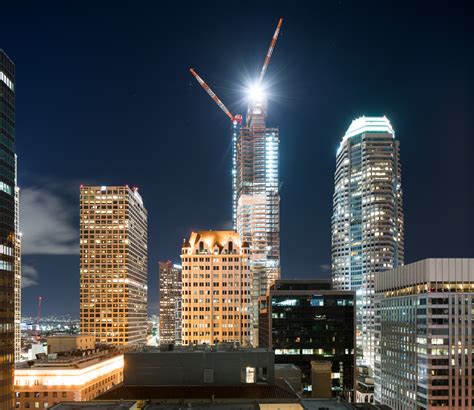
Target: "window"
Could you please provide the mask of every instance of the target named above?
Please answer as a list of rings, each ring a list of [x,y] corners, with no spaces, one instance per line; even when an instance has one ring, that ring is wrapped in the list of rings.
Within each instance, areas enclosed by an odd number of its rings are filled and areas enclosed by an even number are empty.
[[[243,367],[241,373],[241,379],[242,383],[255,383],[256,381],[256,371],[255,367]]]

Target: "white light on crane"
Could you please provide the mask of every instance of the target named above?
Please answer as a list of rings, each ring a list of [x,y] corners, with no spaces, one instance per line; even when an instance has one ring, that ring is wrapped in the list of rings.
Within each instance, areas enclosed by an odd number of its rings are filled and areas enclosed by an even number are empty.
[[[255,85],[250,86],[247,91],[250,99],[253,101],[261,101],[265,98],[265,94],[264,90],[262,86],[258,84],[253,84]]]

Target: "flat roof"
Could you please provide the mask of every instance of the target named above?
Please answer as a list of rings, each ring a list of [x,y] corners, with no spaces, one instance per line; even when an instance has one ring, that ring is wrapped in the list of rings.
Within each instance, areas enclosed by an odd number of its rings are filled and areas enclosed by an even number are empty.
[[[316,398],[314,399],[305,399],[301,400],[301,404],[304,409],[315,410],[320,410],[322,407],[328,410],[337,409],[335,410],[344,409],[355,409],[351,404],[347,402],[342,400],[338,400],[337,398],[332,398],[322,399]]]
[[[259,407],[257,403],[224,403],[218,404],[206,403],[204,404],[193,404],[192,409],[204,410],[208,409],[217,410],[259,410]],[[143,410],[183,410],[183,404],[163,404],[155,403],[153,404],[148,404]]]
[[[69,409],[73,410],[77,409],[86,410],[100,409],[104,410],[111,409],[129,409],[135,407],[136,403],[135,401],[114,400],[110,400],[104,401],[96,400],[98,401],[89,401],[85,402],[75,401],[67,401],[59,403],[51,407],[51,409],[57,409],[55,410],[64,409]]]
[[[172,386],[132,386],[120,384],[97,397],[100,400],[149,400],[178,402],[183,400],[194,401],[212,402],[212,397],[217,404],[221,400],[256,400],[272,402],[276,400],[292,402],[299,401],[298,396],[291,391],[277,385],[263,384],[249,384],[229,386],[225,385]]]

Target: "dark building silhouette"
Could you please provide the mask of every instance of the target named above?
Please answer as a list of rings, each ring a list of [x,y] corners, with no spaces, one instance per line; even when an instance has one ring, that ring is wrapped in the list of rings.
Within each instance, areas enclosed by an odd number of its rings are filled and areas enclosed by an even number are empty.
[[[8,56],[0,49],[0,408],[7,409],[12,408],[13,398],[14,335],[15,291],[15,248],[16,244],[15,225],[15,198],[16,176],[16,161],[14,149],[15,111],[15,94],[14,90],[15,76],[15,66]]]
[[[306,395],[310,395],[311,385],[311,361],[331,361],[332,370],[331,379],[333,396],[353,397],[354,384],[355,360],[354,352],[355,346],[355,294],[351,291],[331,290],[331,281],[305,280],[278,280],[270,289],[265,300],[261,299],[260,316],[260,347],[272,347],[275,352],[275,363],[290,363],[302,368],[302,386]]]

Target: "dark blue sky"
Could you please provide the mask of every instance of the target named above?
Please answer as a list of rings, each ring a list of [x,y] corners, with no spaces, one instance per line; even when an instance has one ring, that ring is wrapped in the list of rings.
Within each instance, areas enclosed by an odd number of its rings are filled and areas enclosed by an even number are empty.
[[[36,2],[31,7],[2,5],[0,45],[16,63],[17,114],[16,119],[19,184],[22,188],[22,227],[25,253],[23,259],[27,287],[23,294],[24,314],[36,314],[36,297],[43,295],[43,314],[79,312],[78,204],[80,183],[107,185],[128,183],[139,187],[149,213],[149,299],[151,310],[156,311],[158,259],[179,261],[180,241],[194,229],[229,228],[231,215],[230,166],[230,141],[228,120],[191,77],[187,69],[193,65],[234,112],[244,111],[242,86],[258,72],[279,16],[284,16],[283,29],[266,78],[272,83],[269,124],[280,127],[282,276],[286,278],[328,276],[330,260],[330,224],[336,149],[351,120],[361,115],[388,115],[401,142],[402,175],[406,228],[406,263],[427,257],[473,257],[473,121],[474,23],[466,2],[442,6],[432,2],[328,1],[295,2],[207,3],[174,2],[159,7],[158,2],[81,2],[75,7]]]

